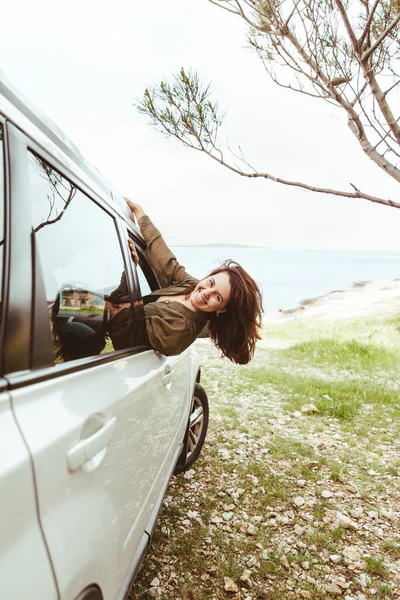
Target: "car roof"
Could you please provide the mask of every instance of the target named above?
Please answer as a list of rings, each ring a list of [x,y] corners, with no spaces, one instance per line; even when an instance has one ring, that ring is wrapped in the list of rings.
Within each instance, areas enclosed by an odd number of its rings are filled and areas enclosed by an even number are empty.
[[[0,68],[0,114],[2,114],[17,127],[23,131],[27,136],[51,153],[81,179],[122,216],[128,221],[141,239],[140,231],[131,219],[131,213],[122,196],[107,180],[100,172],[86,160],[78,148],[50,118],[39,108],[31,103],[6,77],[4,73]]]

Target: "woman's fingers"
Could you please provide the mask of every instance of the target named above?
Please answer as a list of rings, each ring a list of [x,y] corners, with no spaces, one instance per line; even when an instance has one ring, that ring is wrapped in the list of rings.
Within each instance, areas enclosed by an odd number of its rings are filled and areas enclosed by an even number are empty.
[[[134,212],[136,207],[136,204],[128,198],[124,197],[124,199],[128,205],[132,212]]]
[[[139,257],[137,253],[136,249],[132,240],[130,239],[129,238],[128,243],[129,247],[131,252],[132,258],[136,266],[137,265],[139,264]]]
[[[140,205],[125,197],[124,198],[124,199],[128,205],[131,211],[135,214],[136,218],[140,218],[144,213],[144,212]]]

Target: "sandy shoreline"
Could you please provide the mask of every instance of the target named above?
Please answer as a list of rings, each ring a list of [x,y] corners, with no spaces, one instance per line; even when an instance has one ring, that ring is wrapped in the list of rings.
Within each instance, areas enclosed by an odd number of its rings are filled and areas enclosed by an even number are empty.
[[[292,309],[276,311],[276,313],[264,315],[264,323],[273,322],[285,322],[291,319],[308,318],[341,319],[374,316],[388,316],[400,314],[400,277],[391,279],[366,282],[356,282],[350,289],[333,291],[320,297],[304,300],[296,307]]]

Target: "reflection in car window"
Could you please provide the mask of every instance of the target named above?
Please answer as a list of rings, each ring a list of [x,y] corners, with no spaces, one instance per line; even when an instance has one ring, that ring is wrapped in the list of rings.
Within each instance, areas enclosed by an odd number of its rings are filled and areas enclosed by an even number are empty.
[[[118,312],[118,306],[110,315],[108,297],[113,291],[120,287],[121,276],[125,281],[123,260],[114,222],[111,217],[61,174],[36,155],[29,153],[30,176],[30,191],[32,199],[33,229],[38,247],[43,273],[53,339],[53,347],[56,361],[65,361],[113,351],[114,346],[107,332],[109,325],[108,320]],[[123,308],[128,318],[132,314],[128,293]]]
[[[3,150],[3,126],[0,122],[0,304],[2,301],[2,290],[3,268],[4,244],[4,166],[3,159],[4,155]]]

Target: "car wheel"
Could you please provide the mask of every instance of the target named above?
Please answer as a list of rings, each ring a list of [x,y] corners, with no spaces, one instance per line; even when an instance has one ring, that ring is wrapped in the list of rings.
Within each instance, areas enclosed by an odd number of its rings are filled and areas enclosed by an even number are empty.
[[[193,399],[191,413],[189,419],[187,438],[187,445],[179,459],[176,467],[174,473],[178,474],[190,468],[199,456],[204,443],[207,432],[209,417],[209,405],[207,395],[204,389],[200,384],[196,383],[193,394]]]

